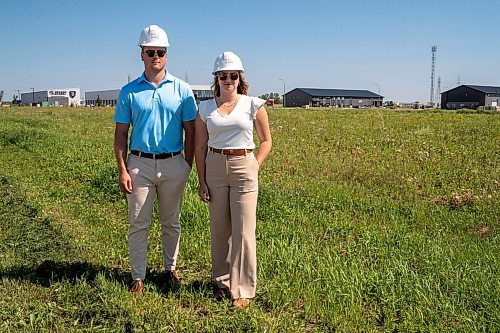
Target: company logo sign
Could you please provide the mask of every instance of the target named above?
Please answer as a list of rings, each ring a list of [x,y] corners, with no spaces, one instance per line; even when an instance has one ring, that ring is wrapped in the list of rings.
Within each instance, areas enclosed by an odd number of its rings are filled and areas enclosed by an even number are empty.
[[[68,91],[64,91],[53,90],[49,91],[49,95],[56,96],[66,96],[67,92]]]
[[[49,90],[48,93],[49,97],[54,97],[59,96],[64,97],[68,97],[72,99],[73,99],[76,97],[77,93],[77,91],[73,90]]]

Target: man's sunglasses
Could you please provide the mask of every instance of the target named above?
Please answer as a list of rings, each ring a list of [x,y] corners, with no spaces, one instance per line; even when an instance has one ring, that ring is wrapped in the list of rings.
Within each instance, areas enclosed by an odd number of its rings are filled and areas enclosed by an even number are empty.
[[[225,73],[218,73],[218,77],[221,81],[225,81],[228,77],[233,81],[237,80],[239,78],[239,74],[237,73],[229,73],[231,74]]]
[[[149,56],[147,57],[154,57],[155,53],[155,51],[159,58],[162,58],[166,53],[166,51],[164,50],[145,50],[147,51],[143,51]]]

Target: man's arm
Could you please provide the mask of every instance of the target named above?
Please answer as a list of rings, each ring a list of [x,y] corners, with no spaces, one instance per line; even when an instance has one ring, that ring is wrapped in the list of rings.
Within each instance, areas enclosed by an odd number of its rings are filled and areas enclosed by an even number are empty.
[[[208,133],[206,125],[201,119],[198,113],[195,122],[195,153],[196,165],[199,183],[199,189],[198,193],[202,201],[207,202],[211,199],[210,198],[208,188],[206,184],[205,177],[205,159],[207,154],[208,146]]]
[[[183,122],[184,134],[184,156],[186,161],[191,168],[192,166],[194,155],[194,150],[195,128],[195,121],[193,120],[191,121],[185,121]]]
[[[129,124],[117,123],[115,128],[114,143],[114,148],[115,156],[117,164],[119,176],[119,182],[120,190],[125,193],[131,194],[133,189],[132,188],[132,182],[129,174],[126,167],[126,161],[128,149],[128,140]]]

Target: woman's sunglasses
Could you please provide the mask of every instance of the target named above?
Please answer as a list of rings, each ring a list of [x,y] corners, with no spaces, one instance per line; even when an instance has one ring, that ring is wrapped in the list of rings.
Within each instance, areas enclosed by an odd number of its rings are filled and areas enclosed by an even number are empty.
[[[231,74],[225,73],[218,73],[217,75],[220,80],[223,81],[227,80],[228,76],[233,81],[237,80],[239,78],[239,74],[237,73],[229,73]]]
[[[162,58],[166,53],[166,51],[164,50],[145,50],[147,51],[143,51],[149,56],[147,57],[154,57],[155,53],[155,51],[159,58]]]

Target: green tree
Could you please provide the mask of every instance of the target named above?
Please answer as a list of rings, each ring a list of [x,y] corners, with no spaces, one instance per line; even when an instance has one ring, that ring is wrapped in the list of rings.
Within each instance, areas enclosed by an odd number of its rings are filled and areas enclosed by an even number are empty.
[[[96,101],[96,106],[100,107],[101,105],[102,107],[102,100],[101,100],[99,95],[98,94]]]
[[[277,93],[273,93],[275,92],[271,93],[264,94],[258,97],[266,100],[270,99],[274,99],[275,103],[277,104],[281,104],[282,102],[281,96]]]

